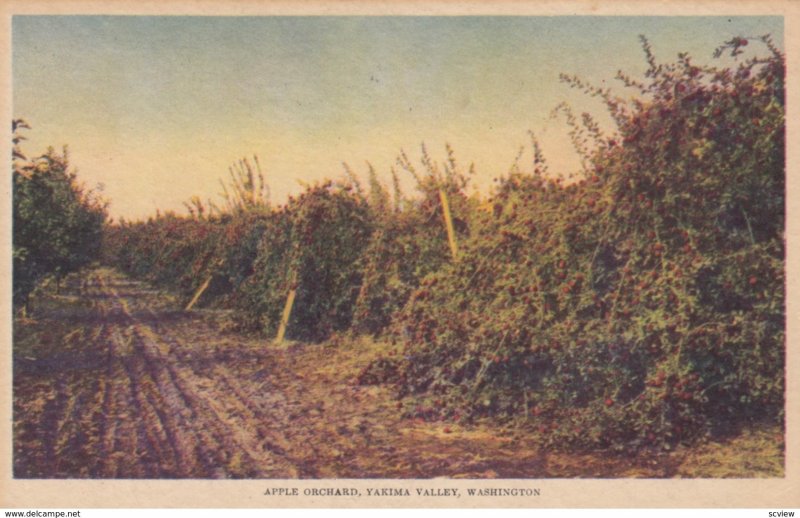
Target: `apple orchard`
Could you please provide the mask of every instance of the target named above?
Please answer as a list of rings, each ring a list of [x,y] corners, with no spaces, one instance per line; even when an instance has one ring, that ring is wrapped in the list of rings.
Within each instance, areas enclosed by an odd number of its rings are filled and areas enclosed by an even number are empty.
[[[425,421],[468,422],[489,419],[526,430],[551,448],[629,450],[670,448],[757,422],[783,423],[785,344],[785,140],[784,55],[766,38],[734,38],[717,49],[717,66],[696,65],[687,54],[670,63],[658,62],[645,38],[641,39],[648,70],[641,79],[618,74],[622,87],[636,94],[624,99],[575,77],[562,76],[563,83],[603,102],[617,128],[606,133],[588,113],[579,114],[567,105],[558,106],[584,166],[570,178],[553,174],[534,136],[532,164],[516,166],[498,179],[491,193],[467,195],[472,169],[462,165],[449,145],[445,162],[434,161],[423,146],[419,160],[400,153],[390,181],[383,183],[372,169],[365,181],[355,175],[307,186],[304,192],[277,206],[269,202],[259,162],[245,159],[232,168],[224,205],[190,202],[190,215],[163,213],[143,221],[105,224],[102,260],[135,278],[145,279],[201,307],[230,310],[232,328],[313,343],[367,334],[388,345],[386,355],[367,365],[355,383],[391,385],[400,414]],[[411,195],[402,191],[400,177],[413,178],[417,188]]]

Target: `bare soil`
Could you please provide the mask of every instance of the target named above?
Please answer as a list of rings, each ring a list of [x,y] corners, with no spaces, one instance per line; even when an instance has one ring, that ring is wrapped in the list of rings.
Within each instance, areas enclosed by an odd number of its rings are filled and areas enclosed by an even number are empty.
[[[16,478],[395,478],[694,477],[774,477],[783,475],[783,435],[776,427],[753,429],[729,440],[670,452],[623,456],[604,453],[568,454],[544,451],[525,431],[484,424],[470,426],[403,419],[390,386],[361,386],[355,381],[360,370],[393,347],[367,338],[337,338],[323,344],[292,344],[280,347],[264,339],[226,331],[217,312],[180,310],[173,298],[107,269],[97,269],[70,279],[61,293],[38,296],[33,319],[15,321],[13,358],[14,474]]]

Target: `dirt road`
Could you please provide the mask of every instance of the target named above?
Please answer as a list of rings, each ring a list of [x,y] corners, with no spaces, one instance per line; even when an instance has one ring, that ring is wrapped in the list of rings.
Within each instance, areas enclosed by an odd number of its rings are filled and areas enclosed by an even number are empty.
[[[359,385],[354,381],[361,369],[391,346],[366,339],[339,340],[320,345],[295,344],[287,348],[275,347],[263,339],[223,331],[209,312],[182,312],[171,298],[106,268],[72,279],[62,294],[43,298],[33,320],[16,323],[14,341],[14,475],[21,478],[425,478],[442,476],[472,478],[529,478],[589,476],[676,476],[682,458],[678,456],[611,458],[601,456],[547,454],[523,433],[484,427],[402,420],[389,387]]]
[[[97,270],[86,280],[81,294],[67,290],[65,307],[43,312],[50,318],[37,322],[45,325],[33,350],[15,356],[15,415],[16,431],[15,474],[21,477],[83,477],[160,478],[257,477],[262,478],[416,476],[437,476],[448,472],[445,459],[416,458],[415,452],[397,446],[397,439],[415,433],[399,421],[389,392],[379,387],[360,387],[342,374],[357,372],[370,358],[355,346],[299,346],[278,350],[262,340],[248,339],[215,330],[201,314],[171,311],[157,293],[108,270]]]

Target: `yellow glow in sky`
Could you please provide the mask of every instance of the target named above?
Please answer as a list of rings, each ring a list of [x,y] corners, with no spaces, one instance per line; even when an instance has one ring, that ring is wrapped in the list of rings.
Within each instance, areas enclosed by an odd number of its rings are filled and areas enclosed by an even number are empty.
[[[562,119],[550,120],[551,109],[564,100],[580,112],[602,113],[596,101],[559,83],[559,73],[576,74],[597,85],[611,83],[619,68],[639,77],[646,68],[637,35],[646,34],[659,61],[673,61],[681,50],[689,52],[698,62],[711,63],[713,48],[734,36],[754,37],[769,33],[782,46],[784,21],[779,17],[252,17],[14,16],[12,23],[13,114],[31,123],[24,150],[33,155],[67,143],[81,179],[91,187],[102,183],[113,217],[143,218],[158,210],[183,210],[183,202],[195,195],[218,200],[221,179],[232,162],[257,154],[264,166],[275,203],[302,189],[298,182],[341,177],[343,161],[362,173],[368,160],[388,182],[389,170],[401,148],[415,158],[423,141],[437,158],[444,157],[444,143],[450,142],[462,164],[476,163],[478,188],[488,189],[493,177],[506,173],[521,146],[529,146],[524,160],[530,161],[528,129],[538,134],[552,170],[568,172],[578,167]]]

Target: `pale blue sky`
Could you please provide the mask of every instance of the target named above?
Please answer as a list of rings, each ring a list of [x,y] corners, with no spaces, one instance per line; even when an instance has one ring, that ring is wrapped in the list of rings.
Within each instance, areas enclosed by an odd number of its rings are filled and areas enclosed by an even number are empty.
[[[450,141],[462,163],[476,162],[479,187],[486,188],[493,177],[506,172],[531,129],[540,134],[553,168],[563,170],[576,167],[567,147],[563,122],[547,120],[551,109],[561,101],[568,101],[577,111],[598,109],[592,100],[558,82],[559,73],[577,74],[593,83],[611,82],[620,67],[636,76],[646,68],[637,35],[647,35],[659,60],[672,61],[680,51],[688,51],[699,62],[710,62],[714,47],[733,36],[759,36],[768,32],[782,46],[784,21],[779,17],[241,17],[13,16],[13,116],[26,118],[33,128],[25,149],[31,153],[68,143],[80,176],[90,185],[103,183],[114,216],[143,217],[158,209],[179,209],[191,195],[216,198],[228,166],[239,158],[258,154],[269,178],[275,202],[301,189],[297,181],[341,176],[343,160],[362,172],[368,159],[385,175],[401,147],[414,157],[424,140],[435,156],[442,156],[444,143]]]

